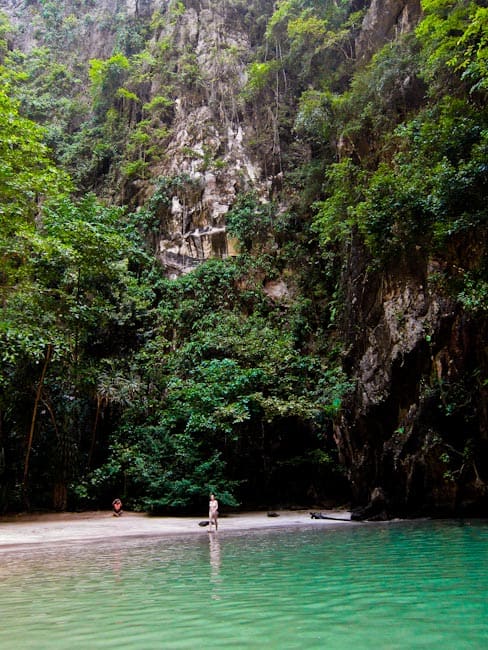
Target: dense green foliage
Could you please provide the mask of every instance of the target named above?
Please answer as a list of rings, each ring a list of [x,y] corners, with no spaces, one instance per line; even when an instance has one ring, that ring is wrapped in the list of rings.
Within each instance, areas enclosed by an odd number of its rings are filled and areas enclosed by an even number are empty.
[[[37,28],[43,44],[26,54],[7,48],[8,23],[0,22],[0,230],[0,348],[0,509],[29,506],[62,508],[106,505],[118,494],[132,507],[157,511],[203,508],[209,489],[218,493],[221,503],[266,505],[319,500],[344,489],[332,436],[332,423],[354,382],[341,362],[340,322],[344,267],[352,237],[362,238],[372,273],[421,249],[426,258],[460,242],[482,239],[486,230],[488,171],[487,47],[488,11],[481,1],[425,0],[419,28],[382,45],[369,62],[355,60],[355,46],[367,2],[286,0],[277,2],[230,3],[252,32],[255,44],[252,54],[235,48],[219,55],[249,62],[246,90],[235,96],[198,66],[196,56],[169,36],[190,3],[170,1],[166,12],[130,19],[118,13],[103,29],[115,36],[111,55],[86,62],[65,60],[64,51],[82,39],[96,3],[78,3],[71,14],[58,2],[41,2]],[[229,121],[245,110],[256,116],[256,149],[261,151],[264,175],[281,174],[282,184],[266,201],[255,190],[242,192],[227,215],[228,232],[238,241],[239,257],[208,262],[172,281],[154,258],[172,197],[183,187],[198,192],[195,180],[185,175],[153,178],[173,124],[175,101],[184,91],[197,103],[211,98]],[[483,251],[463,270],[445,268],[432,282],[457,300],[463,309],[483,319],[488,309],[488,261]],[[275,301],[264,290],[266,281],[288,278],[291,292]],[[220,153],[209,148],[199,158],[200,169],[221,169]],[[152,198],[138,206],[134,186],[153,180]]]

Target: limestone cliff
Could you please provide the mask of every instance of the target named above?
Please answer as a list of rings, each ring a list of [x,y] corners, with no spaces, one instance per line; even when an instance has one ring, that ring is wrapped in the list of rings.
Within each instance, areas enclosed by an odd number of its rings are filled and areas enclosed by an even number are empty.
[[[466,311],[451,291],[446,290],[446,278],[468,273],[483,263],[487,232],[481,231],[454,239],[441,256],[426,255],[420,245],[410,259],[400,259],[381,270],[372,268],[360,238],[353,239],[343,277],[345,311],[343,316],[342,333],[346,345],[345,364],[357,384],[335,424],[335,438],[350,479],[358,518],[430,513],[445,514],[480,513],[488,504],[487,462],[488,440],[488,391],[483,377],[488,366],[486,351],[487,321],[476,313]],[[368,59],[382,44],[415,27],[421,14],[419,1],[373,0],[369,6],[356,42],[358,59]]]
[[[241,0],[212,1],[202,0],[179,3],[172,0],[104,0],[97,2],[44,3],[1,0],[0,9],[6,12],[15,28],[11,45],[27,52],[46,44],[56,50],[69,52],[67,63],[80,75],[81,83],[88,84],[87,67],[90,59],[107,60],[120,49],[137,53],[143,49],[149,63],[143,63],[140,75],[147,79],[130,88],[140,97],[128,120],[133,130],[148,116],[139,107],[165,94],[170,108],[152,111],[150,119],[160,127],[158,136],[154,127],[145,146],[155,152],[150,156],[144,151],[147,170],[143,178],[123,178],[114,162],[108,159],[100,164],[98,174],[110,172],[110,180],[105,186],[113,198],[113,189],[118,186],[117,200],[137,208],[144,207],[158,189],[157,178],[185,179],[174,183],[169,207],[157,206],[160,223],[156,252],[170,275],[188,271],[204,259],[234,255],[233,244],[226,236],[225,215],[239,191],[252,187],[265,198],[272,179],[265,177],[259,152],[250,144],[257,138],[253,115],[244,111],[240,93],[246,81],[246,69],[254,44],[251,26],[262,12],[272,12],[273,2],[261,1],[254,7]]]
[[[420,16],[420,0],[372,0],[369,6],[362,24],[360,33],[356,41],[356,53],[359,59],[366,60],[386,42],[394,39],[403,33],[411,31],[416,25]]]
[[[349,343],[345,361],[356,380],[356,387],[336,424],[335,437],[351,481],[354,503],[363,506],[370,500],[374,487],[383,495],[378,512],[401,515],[429,513],[448,514],[476,513],[486,506],[488,495],[486,456],[488,449],[488,389],[481,378],[487,367],[486,347],[487,321],[465,312],[453,297],[442,290],[439,279],[446,270],[453,267],[464,274],[479,260],[486,243],[484,235],[478,242],[461,240],[441,259],[423,258],[421,254],[379,274],[369,271],[362,246],[356,244],[352,248],[345,280],[347,289],[344,337]],[[463,251],[469,247],[473,254],[469,260],[464,259]]]
[[[188,0],[181,4],[173,0],[113,0],[41,3],[36,0],[1,0],[0,9],[6,12],[16,29],[12,37],[12,45],[28,53],[47,44],[77,73],[81,84],[88,84],[88,62],[93,59],[108,60],[115,52],[124,51],[136,55],[143,51],[147,61],[141,68],[140,77],[146,79],[130,88],[138,97],[138,105],[132,106],[126,118],[132,131],[147,120],[158,126],[145,135],[149,138],[141,155],[147,168],[143,175],[135,178],[121,174],[124,159],[103,158],[93,172],[100,183],[103,174],[110,179],[103,186],[111,198],[139,209],[144,207],[158,191],[158,178],[185,179],[172,185],[170,206],[157,205],[159,228],[153,247],[170,275],[187,272],[204,259],[235,254],[233,243],[226,235],[225,216],[238,193],[252,188],[265,200],[282,175],[280,144],[272,118],[261,120],[243,100],[241,94],[247,80],[247,68],[255,48],[263,38],[265,19],[272,14],[275,3],[269,0],[251,3],[240,0]],[[419,14],[419,0],[373,0],[367,8],[355,45],[357,58],[366,60],[386,41],[414,27]],[[170,105],[149,115],[141,107],[163,96]],[[272,115],[272,107],[259,107],[263,115]],[[121,140],[115,145],[118,150],[128,145]],[[85,103],[84,94],[78,94],[77,102]]]
[[[174,195],[159,244],[159,255],[163,264],[176,273],[190,269],[201,260],[211,257],[224,257],[233,253],[232,242],[226,238],[225,215],[240,191],[252,186],[265,196],[267,183],[258,156],[252,154],[249,145],[255,135],[252,116],[243,112],[243,103],[239,96],[246,81],[246,69],[252,45],[248,29],[244,20],[246,3],[236,2],[187,2],[187,8],[180,18],[155,37],[160,42],[169,36],[179,52],[191,51],[200,74],[196,86],[176,96],[169,138],[164,143],[165,155],[152,169],[151,176],[186,177],[187,181]],[[158,95],[158,80],[156,76],[151,91],[152,96]],[[143,185],[143,194],[152,191]]]

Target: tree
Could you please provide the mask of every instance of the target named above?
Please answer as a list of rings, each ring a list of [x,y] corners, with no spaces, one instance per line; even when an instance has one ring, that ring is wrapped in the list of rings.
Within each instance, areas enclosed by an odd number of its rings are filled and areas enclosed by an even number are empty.
[[[10,460],[25,454],[21,479],[25,503],[29,506],[29,495],[34,487],[43,486],[38,492],[38,502],[47,502],[46,488],[51,486],[54,496],[53,506],[62,509],[66,507],[69,483],[81,474],[93,457],[100,414],[97,387],[103,366],[102,359],[119,354],[125,345],[130,348],[134,345],[141,322],[140,318],[152,297],[129,270],[129,258],[138,259],[137,245],[123,234],[123,211],[118,208],[105,208],[98,203],[92,195],[76,204],[65,198],[45,204],[25,243],[21,278],[5,292],[0,332],[3,354],[1,403],[9,406],[4,429],[10,432]],[[32,400],[30,420],[26,418],[21,406]],[[50,457],[50,471],[43,465]],[[21,430],[26,430],[25,443]]]
[[[197,278],[186,276],[168,286],[168,301],[163,293],[156,333],[139,352],[137,364],[142,382],[148,387],[144,395],[125,410],[112,442],[111,454],[106,464],[94,472],[86,485],[89,492],[125,491],[133,506],[157,510],[201,508],[209,489],[216,490],[224,504],[232,505],[241,499],[262,504],[266,499],[291,498],[286,482],[292,478],[293,489],[304,491],[313,483],[319,492],[321,480],[331,473],[332,460],[326,453],[327,443],[322,439],[324,422],[339,408],[341,398],[350,386],[338,367],[324,367],[317,358],[305,355],[296,348],[294,334],[281,323],[274,324],[264,315],[247,316],[234,311],[240,294],[223,293],[228,281],[212,273],[234,264],[221,262],[201,267]],[[294,473],[292,456],[300,466]]]
[[[0,68],[0,80],[2,84],[0,91],[0,212],[2,232],[13,233],[21,221],[24,225],[32,224],[34,218],[38,216],[41,204],[49,197],[62,195],[68,193],[71,187],[68,177],[53,162],[48,149],[44,142],[45,130],[19,114],[18,103],[10,98],[9,91],[12,81],[5,69]]]

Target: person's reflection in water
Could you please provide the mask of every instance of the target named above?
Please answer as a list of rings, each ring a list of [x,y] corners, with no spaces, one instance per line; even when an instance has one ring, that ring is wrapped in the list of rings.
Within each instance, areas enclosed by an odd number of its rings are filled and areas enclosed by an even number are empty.
[[[116,582],[119,582],[121,579],[121,571],[123,560],[123,555],[122,550],[118,549],[114,550],[113,557],[112,568],[113,572]]]
[[[220,570],[221,563],[220,544],[219,539],[217,535],[212,534],[208,536],[209,538],[210,564],[211,571],[210,580],[212,587],[212,599],[220,599],[217,589],[221,583]]]

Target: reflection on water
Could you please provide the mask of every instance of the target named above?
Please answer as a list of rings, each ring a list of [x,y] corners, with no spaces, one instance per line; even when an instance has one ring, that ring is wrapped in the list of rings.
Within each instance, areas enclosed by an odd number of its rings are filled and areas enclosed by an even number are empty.
[[[216,600],[220,598],[218,591],[218,588],[221,583],[220,570],[221,563],[220,544],[218,533],[209,531],[209,551],[211,572],[210,579],[212,587],[212,598]]]
[[[347,649],[466,648],[471,650],[488,646],[488,526],[484,523],[460,526],[453,522],[397,523],[385,525],[353,525],[341,528],[255,532],[239,534],[224,531],[188,538],[168,538],[153,540],[122,540],[100,544],[73,544],[55,548],[0,552],[0,648],[8,650],[86,650],[108,648],[133,650],[214,648]]]

